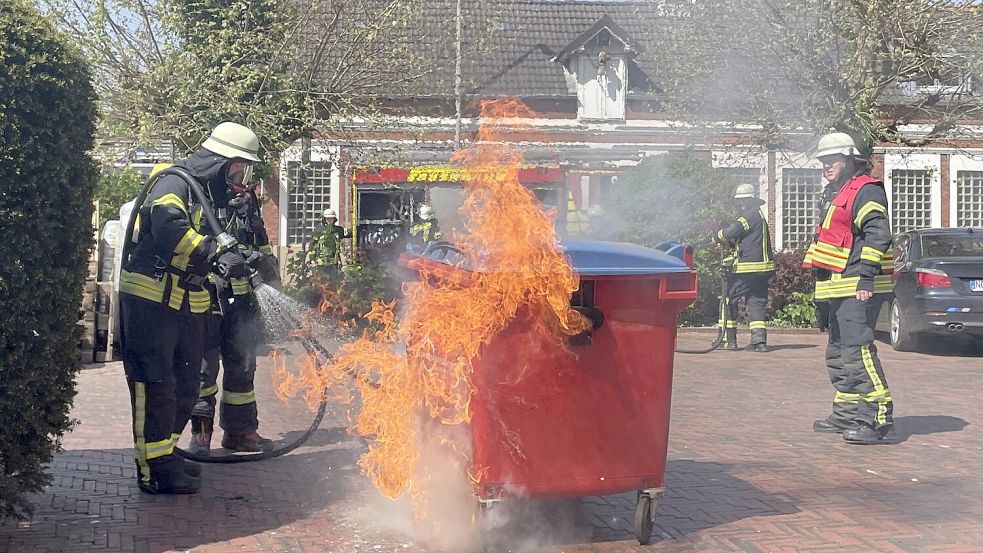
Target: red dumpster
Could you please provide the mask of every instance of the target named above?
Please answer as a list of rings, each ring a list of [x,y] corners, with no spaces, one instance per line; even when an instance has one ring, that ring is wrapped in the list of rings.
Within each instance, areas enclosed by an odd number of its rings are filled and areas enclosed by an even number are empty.
[[[594,321],[594,330],[569,339],[564,347],[528,331],[536,321],[528,314],[521,314],[480,351],[473,375],[472,420],[473,464],[482,474],[475,493],[481,501],[494,501],[509,495],[532,497],[594,496],[637,490],[639,494],[635,525],[638,539],[642,544],[649,542],[655,507],[663,491],[668,438],[672,374],[678,313],[695,299],[697,291],[696,272],[683,261],[685,248],[675,248],[680,257],[636,245],[601,242],[565,242],[563,246],[580,278],[580,287],[571,300],[573,306]],[[431,266],[440,262],[422,257],[403,263],[411,267],[419,263]]]

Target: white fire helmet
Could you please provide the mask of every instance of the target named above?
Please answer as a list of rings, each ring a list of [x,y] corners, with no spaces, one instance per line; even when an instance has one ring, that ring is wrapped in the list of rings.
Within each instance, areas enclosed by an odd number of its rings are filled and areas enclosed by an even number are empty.
[[[433,210],[431,206],[427,204],[421,204],[419,211],[419,215],[422,220],[430,220],[434,218]]]
[[[736,189],[734,197],[736,199],[755,198],[754,187],[750,184],[745,183],[740,185]]]
[[[839,154],[850,157],[861,155],[852,137],[846,133],[838,132],[823,135],[819,140],[813,157],[818,159],[827,156]]]
[[[322,213],[322,218],[325,219],[329,218],[333,218],[337,220],[337,215],[335,211],[331,209],[325,209]]]
[[[249,128],[233,122],[224,122],[216,126],[207,139],[202,143],[202,147],[211,152],[230,159],[242,159],[255,162],[261,161],[258,156],[259,146],[259,140],[256,134]]]

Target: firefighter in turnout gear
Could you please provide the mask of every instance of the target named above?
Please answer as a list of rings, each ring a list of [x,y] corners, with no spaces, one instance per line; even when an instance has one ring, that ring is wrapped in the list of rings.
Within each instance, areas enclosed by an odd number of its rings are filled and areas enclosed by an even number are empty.
[[[421,204],[419,208],[419,221],[412,225],[410,229],[410,236],[412,241],[418,244],[425,244],[431,241],[440,239],[442,236],[437,219],[434,216],[433,208],[427,204]]]
[[[323,267],[336,267],[341,265],[343,240],[352,237],[351,230],[337,224],[337,213],[331,209],[325,209],[322,213],[322,225],[312,236],[309,258],[310,262],[318,271],[323,271]]]
[[[124,239],[135,241],[120,273],[120,296],[122,355],[130,394],[138,485],[143,492],[158,494],[196,493],[200,486],[200,466],[174,455],[174,446],[189,419],[197,398],[206,324],[213,303],[206,276],[215,271],[228,278],[249,276],[250,270],[245,258],[226,241],[217,239],[214,230],[202,221],[202,200],[185,179],[172,171],[182,168],[207,192],[225,189],[227,180],[248,171],[257,159],[258,139],[250,129],[233,123],[221,123],[192,156],[159,174],[141,205],[135,206],[134,232]]]
[[[723,348],[736,351],[738,300],[745,297],[751,335],[750,343],[745,350],[755,352],[767,352],[766,307],[769,289],[769,281],[775,270],[774,258],[766,215],[762,208],[763,202],[755,197],[753,185],[748,184],[738,185],[734,198],[739,202],[739,214],[734,222],[717,232],[716,239],[726,245],[736,246],[729,288],[726,292],[728,299],[720,324],[725,331]]]
[[[882,303],[892,289],[891,275],[894,268],[887,199],[883,183],[867,174],[868,162],[861,157],[853,139],[845,133],[831,133],[820,138],[815,156],[822,162],[832,199],[820,223],[815,239],[806,253],[803,265],[814,269],[816,277],[815,298],[829,305],[829,339],[825,356],[831,382],[835,390],[831,415],[814,423],[816,432],[840,432],[846,442],[860,444],[872,444],[891,440],[894,436],[893,403],[890,390],[874,344],[874,326]]]
[[[254,389],[257,345],[264,341],[263,325],[253,287],[249,278],[223,278],[214,274],[209,276],[216,294],[212,315],[209,319],[198,400],[191,414],[192,437],[190,452],[199,455],[209,455],[219,387],[217,381],[220,365],[223,370],[219,424],[223,431],[222,447],[228,450],[250,452],[267,451],[273,448],[273,442],[258,434],[258,411]],[[260,214],[258,198],[248,182],[229,181],[221,206],[215,209],[228,233],[235,239],[248,262],[262,272],[263,282],[274,283],[279,280],[277,264]]]

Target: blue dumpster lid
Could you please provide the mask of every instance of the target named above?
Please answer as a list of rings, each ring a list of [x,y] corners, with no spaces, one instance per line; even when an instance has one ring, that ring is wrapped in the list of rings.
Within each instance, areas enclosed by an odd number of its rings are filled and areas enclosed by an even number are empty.
[[[626,243],[595,241],[562,241],[561,245],[565,254],[569,257],[576,272],[582,276],[625,275],[644,275],[686,272],[690,270],[683,260],[662,251],[638,245]]]

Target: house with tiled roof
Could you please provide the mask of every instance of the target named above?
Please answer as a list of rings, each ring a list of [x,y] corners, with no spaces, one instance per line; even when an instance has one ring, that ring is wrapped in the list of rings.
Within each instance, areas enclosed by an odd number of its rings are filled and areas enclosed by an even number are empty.
[[[557,207],[560,231],[575,233],[621,172],[649,156],[694,149],[739,184],[752,183],[766,204],[777,247],[794,248],[810,238],[815,227],[815,204],[823,184],[820,168],[802,152],[771,149],[758,145],[755,125],[726,124],[697,126],[673,120],[660,110],[659,66],[651,54],[667,24],[661,1],[569,1],[537,0],[462,2],[467,15],[461,43],[473,48],[460,60],[460,109],[455,107],[455,2],[436,0],[425,3],[426,37],[419,45],[433,55],[433,69],[424,78],[389,88],[377,101],[397,108],[385,124],[351,121],[342,131],[325,129],[309,142],[298,142],[282,156],[277,190],[266,190],[272,201],[265,216],[279,245],[300,244],[316,226],[320,211],[329,207],[339,213],[343,224],[353,227],[358,245],[379,245],[398,239],[415,217],[417,204],[432,203],[443,223],[453,224],[461,197],[459,174],[449,162],[456,145],[465,144],[476,130],[479,100],[506,96],[520,99],[538,115],[524,119],[531,130],[513,135],[526,163],[519,177],[546,204]],[[978,207],[983,199],[983,154],[969,143],[966,148],[912,149],[884,145],[876,150],[875,165],[893,197],[892,213],[896,232],[924,226],[983,225]],[[805,133],[789,133],[787,144],[804,144],[812,138]],[[906,133],[924,132],[915,124]]]

